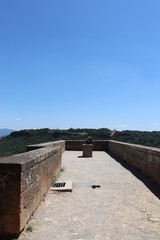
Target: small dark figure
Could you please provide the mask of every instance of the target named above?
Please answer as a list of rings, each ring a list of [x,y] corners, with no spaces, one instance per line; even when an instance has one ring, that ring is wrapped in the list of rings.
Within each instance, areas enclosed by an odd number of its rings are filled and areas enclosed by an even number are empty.
[[[93,139],[92,139],[89,135],[86,140],[87,145],[88,144],[92,144]]]

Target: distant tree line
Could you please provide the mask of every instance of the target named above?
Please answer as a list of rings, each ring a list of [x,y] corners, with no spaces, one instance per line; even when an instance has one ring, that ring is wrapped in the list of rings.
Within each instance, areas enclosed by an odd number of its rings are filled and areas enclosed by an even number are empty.
[[[86,129],[88,128],[80,129],[81,128],[75,129],[71,128],[67,130],[52,129],[44,128],[45,129],[29,130],[24,130],[12,132],[9,136],[0,139],[0,157],[9,156],[15,154],[21,153],[26,151],[27,145],[32,144],[37,144],[39,143],[60,140],[85,140],[89,135],[95,140],[105,140],[112,139],[112,140],[125,142],[137,144],[146,145],[145,146],[160,147],[160,132],[158,131],[151,132],[133,131],[116,131],[115,135],[111,136],[112,131],[107,128],[93,129]]]
[[[114,137],[113,138],[114,140],[124,142],[137,144],[146,146],[157,147],[159,148],[160,146],[160,131],[155,131],[151,132],[147,131],[131,131],[127,130],[125,131],[121,131],[123,132],[117,131]]]

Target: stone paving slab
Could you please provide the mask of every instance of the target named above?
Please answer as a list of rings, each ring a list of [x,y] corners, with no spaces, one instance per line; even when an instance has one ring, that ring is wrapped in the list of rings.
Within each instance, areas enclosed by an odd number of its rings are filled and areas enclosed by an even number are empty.
[[[160,200],[145,186],[143,182],[138,179],[118,162],[114,159],[104,152],[93,152],[93,158],[81,158],[82,152],[74,151],[66,151],[63,155],[63,164],[65,170],[58,180],[73,180],[73,189],[72,193],[68,192],[57,192],[49,191],[44,201],[37,210],[29,223],[34,224],[34,231],[26,233],[25,230],[20,236],[19,240],[95,240],[149,240],[160,240]],[[99,185],[102,187],[92,189],[91,185]]]

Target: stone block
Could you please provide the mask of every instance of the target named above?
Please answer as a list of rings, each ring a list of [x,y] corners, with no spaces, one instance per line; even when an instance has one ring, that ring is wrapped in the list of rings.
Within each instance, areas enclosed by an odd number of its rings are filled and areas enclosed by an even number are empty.
[[[19,214],[14,215],[10,214],[9,215],[5,215],[3,225],[3,231],[1,236],[0,234],[1,238],[2,236],[8,238],[10,236],[18,235],[20,231],[20,218]]]
[[[82,147],[83,153],[83,157],[92,157],[93,144],[83,144]]]
[[[27,222],[42,200],[44,196],[47,192],[52,182],[55,175],[60,171],[62,158],[62,152],[60,147],[50,147],[48,146],[44,149],[40,149],[26,153],[14,156],[10,158],[5,159],[1,159],[0,166],[0,239],[3,239],[5,235],[5,237],[11,239],[22,231],[25,226]]]

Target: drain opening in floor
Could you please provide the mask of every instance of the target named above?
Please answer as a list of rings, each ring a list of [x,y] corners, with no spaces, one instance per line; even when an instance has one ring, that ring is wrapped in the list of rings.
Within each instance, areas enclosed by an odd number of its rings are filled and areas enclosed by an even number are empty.
[[[57,181],[52,184],[52,187],[50,187],[50,190],[55,191],[72,191],[72,181],[70,180],[68,181]]]
[[[53,185],[53,187],[65,187],[66,183],[67,182],[55,182]]]

